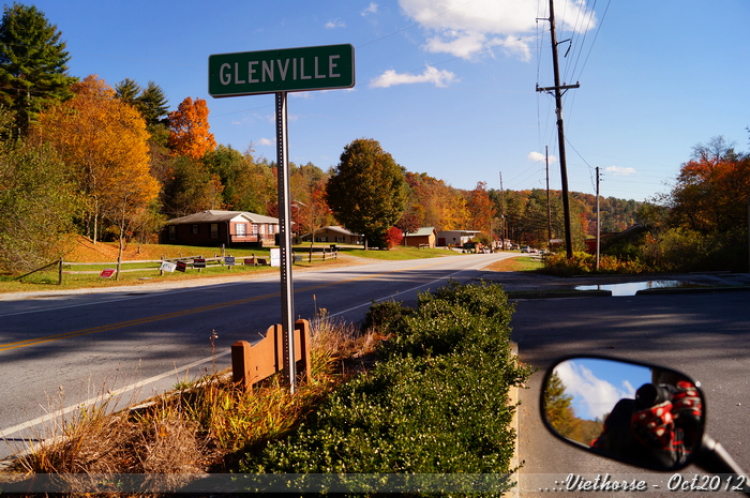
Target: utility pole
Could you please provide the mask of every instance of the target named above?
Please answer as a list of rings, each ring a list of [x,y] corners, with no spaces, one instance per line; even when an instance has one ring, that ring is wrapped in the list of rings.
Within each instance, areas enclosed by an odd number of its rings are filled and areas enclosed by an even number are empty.
[[[502,173],[500,170],[499,174],[500,186],[501,187],[500,191],[501,217],[501,229],[502,245],[502,249],[505,250],[506,230],[505,207],[504,188],[503,186]]]
[[[600,266],[600,242],[601,232],[600,209],[600,168],[596,166],[596,211],[597,221],[596,244],[596,269],[598,270]]]
[[[549,173],[549,161],[548,146],[545,146],[545,152],[546,174],[547,204],[548,238],[548,249],[551,253],[552,226],[551,205],[550,196]]]
[[[569,197],[564,133],[562,103],[563,90],[580,87],[578,83],[574,85],[560,85],[559,69],[557,47],[558,44],[556,36],[554,10],[554,0],[550,0],[549,2],[551,34],[555,87],[540,88],[537,83],[536,90],[548,92],[554,89],[554,93],[556,104],[557,124],[558,130],[558,145],[560,156],[560,162],[565,231],[566,239],[566,253],[568,259],[572,259],[573,255],[572,245],[571,218]]]

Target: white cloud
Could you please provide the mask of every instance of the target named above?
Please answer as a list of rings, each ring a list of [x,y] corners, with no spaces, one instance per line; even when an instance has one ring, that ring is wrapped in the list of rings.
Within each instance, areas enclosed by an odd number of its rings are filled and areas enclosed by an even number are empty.
[[[364,16],[368,16],[366,15],[377,13],[378,7],[377,3],[371,2],[368,7],[364,10],[362,11],[361,15]]]
[[[537,152],[532,152],[528,154],[527,159],[534,162],[545,162],[545,154],[544,154]],[[549,159],[549,163],[551,164],[557,161],[556,157],[550,154]]]
[[[589,413],[576,413],[576,416],[603,419],[604,415],[610,412],[616,403],[623,398],[634,398],[635,389],[625,378],[621,386],[617,387],[607,381],[597,378],[593,372],[582,364],[578,364],[574,361],[566,361],[556,366],[555,371],[566,388],[566,393],[582,400]]]
[[[449,84],[457,80],[455,74],[446,70],[439,70],[434,67],[428,65],[422,74],[416,75],[405,73],[400,74],[393,70],[388,70],[380,76],[372,80],[369,86],[374,87],[386,88],[392,86],[403,84],[428,83],[432,83],[437,87],[445,87]]]
[[[481,52],[487,41],[486,37],[483,33],[473,32],[454,31],[452,30],[430,38],[424,46],[428,52],[437,53],[446,52],[458,57],[469,59],[479,52]]]
[[[614,176],[627,176],[632,175],[637,173],[635,169],[630,167],[626,167],[610,166],[605,169],[606,173],[607,172],[613,173]]]
[[[262,138],[259,141],[258,139],[257,145],[267,146],[271,146],[275,144],[275,140],[272,139]]]
[[[475,58],[481,54],[490,53],[492,48],[501,47],[505,53],[523,60],[530,60],[530,47],[536,38],[537,26],[536,18],[542,18],[548,15],[546,9],[539,10],[542,4],[535,0],[476,0],[469,2],[465,0],[399,0],[399,4],[407,16],[418,22],[430,35],[424,48],[431,52],[445,52],[467,59]],[[594,12],[586,9],[586,3],[582,0],[556,0],[556,23],[558,30],[566,30],[581,33],[595,27],[597,22]]]
[[[325,26],[326,29],[342,28],[346,27],[346,24],[338,18],[333,20],[326,23]]]

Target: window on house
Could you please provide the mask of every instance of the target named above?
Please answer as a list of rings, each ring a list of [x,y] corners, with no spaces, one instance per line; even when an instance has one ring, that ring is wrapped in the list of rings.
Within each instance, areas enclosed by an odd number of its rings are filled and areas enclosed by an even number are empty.
[[[252,224],[251,227],[251,234],[255,236],[259,235],[258,234],[258,225],[256,224]]]
[[[218,238],[219,236],[218,232],[219,232],[218,228],[218,224],[211,224],[210,227],[210,237],[213,238]]]
[[[192,233],[194,234],[198,234],[199,232],[199,225],[192,225]]]
[[[169,240],[175,240],[177,239],[176,228],[178,228],[174,225],[170,225],[169,227],[168,225],[168,236]]]
[[[241,237],[245,237],[247,233],[247,225],[244,223],[239,223],[235,225],[236,227],[236,236]]]

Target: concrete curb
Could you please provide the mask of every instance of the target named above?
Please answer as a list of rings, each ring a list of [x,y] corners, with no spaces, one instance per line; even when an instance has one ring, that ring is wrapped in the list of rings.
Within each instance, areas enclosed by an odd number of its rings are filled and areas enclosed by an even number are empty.
[[[689,294],[712,293],[742,291],[750,291],[750,286],[735,286],[731,287],[695,287],[673,288],[663,288],[645,289],[637,291],[635,295],[652,295],[675,294]]]
[[[591,297],[612,297],[612,292],[604,290],[593,290],[581,291],[572,290],[568,291],[510,291],[506,292],[509,300],[528,299],[576,298]],[[659,295],[680,294],[691,294],[710,293],[727,292],[750,291],[750,286],[735,286],[733,287],[711,287],[663,288],[645,289],[636,291],[635,296]]]
[[[570,290],[562,290],[560,291],[511,291],[505,292],[509,300],[524,299],[539,299],[562,298],[600,297],[612,297],[612,291],[602,290],[586,290],[582,291]]]

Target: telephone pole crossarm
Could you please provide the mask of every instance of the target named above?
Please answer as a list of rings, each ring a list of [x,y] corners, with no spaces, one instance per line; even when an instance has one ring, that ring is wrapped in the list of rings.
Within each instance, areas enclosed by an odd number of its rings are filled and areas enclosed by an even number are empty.
[[[536,91],[539,92],[549,92],[559,90],[563,90],[580,88],[580,85],[581,84],[577,83],[573,85],[562,85],[558,87],[539,87],[537,84]]]

